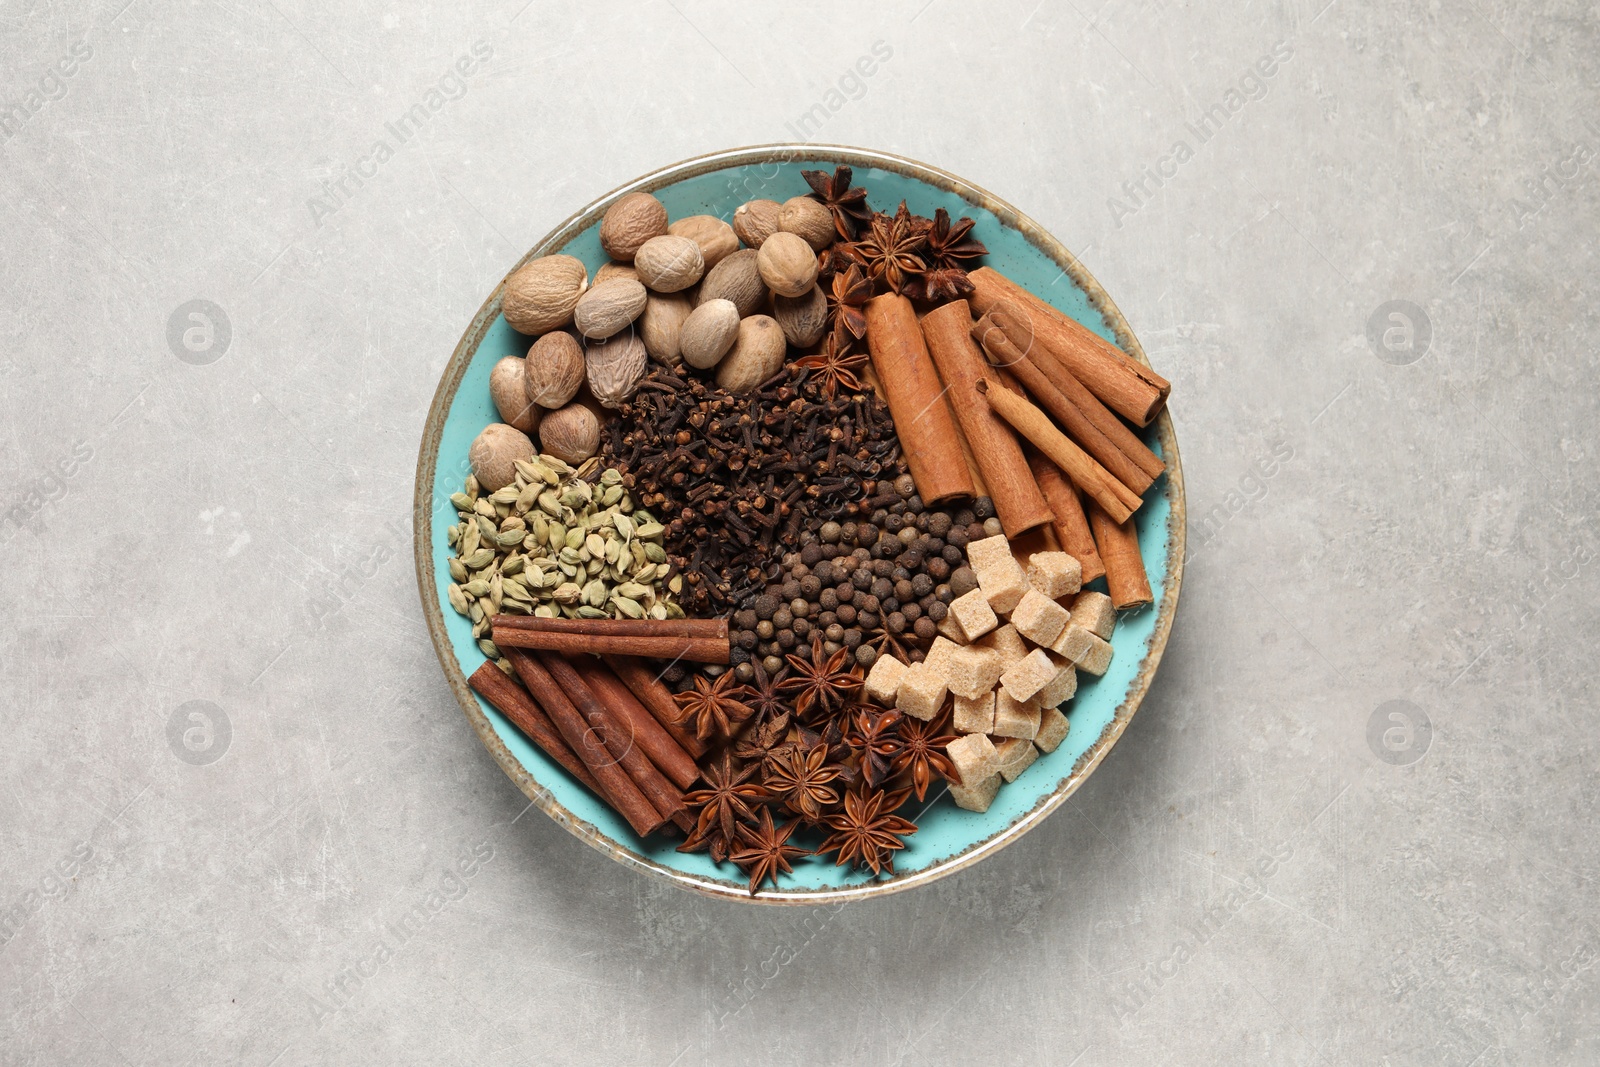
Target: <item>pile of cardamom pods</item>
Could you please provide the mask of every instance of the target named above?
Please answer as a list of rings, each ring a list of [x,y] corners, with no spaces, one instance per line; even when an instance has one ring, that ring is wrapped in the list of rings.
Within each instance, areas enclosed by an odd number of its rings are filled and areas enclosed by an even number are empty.
[[[600,459],[592,458],[575,468],[552,456],[517,462],[514,482],[488,495],[481,494],[477,479],[469,474],[463,490],[450,497],[461,521],[447,529],[447,540],[456,555],[448,561],[452,580],[447,595],[453,608],[473,623],[473,635],[483,652],[506,670],[507,665],[487,634],[494,614],[520,614],[543,618],[683,618],[685,614],[674,598],[682,589],[682,576],[673,573],[662,545],[664,528],[647,510],[637,509],[617,469],[600,470]]]

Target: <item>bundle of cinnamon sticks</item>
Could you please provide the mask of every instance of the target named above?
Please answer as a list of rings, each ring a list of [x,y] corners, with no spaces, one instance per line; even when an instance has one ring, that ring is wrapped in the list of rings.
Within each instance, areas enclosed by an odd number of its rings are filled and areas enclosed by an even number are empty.
[[[1111,344],[991,268],[983,267],[969,273],[975,289],[969,300],[952,300],[917,319],[909,300],[895,295],[877,296],[868,307],[869,339],[877,376],[884,382],[902,444],[923,498],[930,502],[972,493],[974,484],[984,487],[1006,534],[1013,539],[1037,527],[1051,527],[1060,546],[1079,560],[1085,581],[1104,575],[1117,609],[1150,604],[1151,594],[1131,517],[1166,466],[1123,419],[1144,428],[1163,410],[1171,384]]]
[[[705,746],[685,727],[671,692],[645,657],[727,664],[730,650],[727,620],[540,619],[523,616],[495,616],[492,621],[494,639],[515,674],[511,678],[493,662],[485,662],[469,679],[469,684],[547,754],[626,819],[641,837],[673,824],[686,832],[693,826],[683,794],[699,777],[696,760],[705,754]]]

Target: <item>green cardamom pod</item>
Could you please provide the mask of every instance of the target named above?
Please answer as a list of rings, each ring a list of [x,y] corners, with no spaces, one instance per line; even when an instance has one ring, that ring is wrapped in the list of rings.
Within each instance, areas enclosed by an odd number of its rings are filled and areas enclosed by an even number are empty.
[[[473,500],[463,493],[458,492],[451,495],[450,501],[457,510],[463,512],[470,512],[473,508]]]
[[[624,596],[613,596],[611,601],[622,615],[634,619],[641,619],[646,617],[645,609],[636,601]]]
[[[457,584],[451,583],[447,589],[447,597],[453,609],[459,614],[465,616],[469,614],[470,606],[461,587]]]

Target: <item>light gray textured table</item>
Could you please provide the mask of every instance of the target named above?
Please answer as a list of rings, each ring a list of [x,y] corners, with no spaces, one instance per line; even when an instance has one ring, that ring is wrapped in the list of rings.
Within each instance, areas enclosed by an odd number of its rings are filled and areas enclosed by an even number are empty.
[[[0,1061],[9,1064],[949,1063],[1586,1064],[1600,1062],[1595,747],[1596,266],[1600,17],[1586,2],[1313,0],[1219,7],[1169,2],[817,5],[499,3],[337,6],[270,0],[221,5],[106,0],[92,4],[7,3],[0,23],[0,138],[0,579],[0,780]],[[427,402],[463,326],[510,264],[571,210],[640,172],[711,149],[800,138],[878,147],[935,163],[996,191],[1063,237],[1118,300],[1173,392],[1189,490],[1191,556],[1174,634],[1154,690],[1110,759],[1065,807],[1014,847],[931,888],[834,912],[729,906],[624,872],[532,811],[483,750],[446,690],[423,627],[409,554],[412,472]],[[848,73],[876,42],[891,53],[870,79]],[[386,126],[435,93],[422,130]]]

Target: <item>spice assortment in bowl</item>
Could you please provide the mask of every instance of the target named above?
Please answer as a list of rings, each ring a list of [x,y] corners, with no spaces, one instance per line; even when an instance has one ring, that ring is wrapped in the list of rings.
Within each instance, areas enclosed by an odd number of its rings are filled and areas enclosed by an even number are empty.
[[[979,219],[903,198],[891,203],[847,164],[799,169],[794,189],[770,180],[758,195],[678,216],[649,191],[614,197],[597,222],[598,263],[561,249],[532,258],[507,277],[499,307],[516,346],[494,362],[485,393],[495,418],[476,432],[449,495],[443,603],[461,619],[483,659],[467,682],[526,741],[628,828],[630,852],[688,854],[742,879],[748,894],[776,895],[817,867],[834,867],[860,883],[895,879],[898,860],[932,821],[983,812],[1070,736],[1080,676],[1092,686],[1118,655],[1118,613],[1140,613],[1154,601],[1136,515],[1169,468],[1147,433],[1168,400],[1166,380],[993,265]]]

